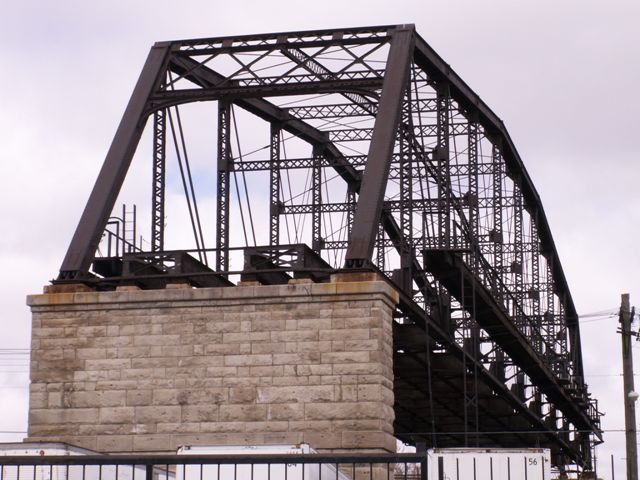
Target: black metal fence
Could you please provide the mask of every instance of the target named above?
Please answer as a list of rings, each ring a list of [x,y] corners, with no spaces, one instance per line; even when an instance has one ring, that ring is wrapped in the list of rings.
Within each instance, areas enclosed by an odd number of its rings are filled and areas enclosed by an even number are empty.
[[[145,456],[112,455],[66,456],[10,456],[0,457],[0,480],[417,480],[426,479],[427,454],[353,455],[261,455],[187,455]]]

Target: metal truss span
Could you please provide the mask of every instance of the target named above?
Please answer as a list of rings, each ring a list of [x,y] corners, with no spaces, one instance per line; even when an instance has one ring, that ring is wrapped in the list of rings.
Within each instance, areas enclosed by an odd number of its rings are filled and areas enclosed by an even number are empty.
[[[102,290],[133,283],[147,289],[182,280],[196,287],[232,285],[238,279],[280,284],[298,276],[327,282],[330,273],[342,270],[375,270],[398,289],[401,299],[394,323],[395,435],[404,441],[432,446],[544,446],[552,449],[555,465],[591,469],[594,444],[601,439],[597,403],[589,394],[584,379],[578,318],[538,194],[502,121],[409,25],[400,25],[160,42],[152,48],[61,267],[58,283],[80,282]],[[147,122],[153,139],[150,205],[139,209],[149,218],[150,248],[126,234],[133,230],[124,213],[118,220],[111,215]],[[188,152],[186,110],[200,101],[210,110],[217,128],[210,164],[216,187],[205,192],[193,174]],[[170,185],[182,185],[193,235],[193,244],[169,246],[171,223],[165,209]],[[215,230],[209,232],[196,200],[196,190],[215,205]],[[179,172],[179,180],[171,183],[170,172]]]

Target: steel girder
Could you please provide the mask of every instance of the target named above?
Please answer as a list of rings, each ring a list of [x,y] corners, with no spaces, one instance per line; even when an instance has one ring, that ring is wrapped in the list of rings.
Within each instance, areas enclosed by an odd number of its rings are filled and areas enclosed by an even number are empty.
[[[413,25],[402,25],[189,40],[157,43],[151,50],[62,265],[57,282],[82,282],[104,288],[132,279],[118,276],[117,257],[91,270],[92,262],[148,117],[154,116],[154,161],[152,197],[152,254],[125,260],[149,262],[162,257],[164,248],[164,204],[167,121],[178,105],[204,101],[218,101],[216,271],[194,261],[186,271],[157,267],[135,278],[143,285],[154,285],[169,274],[188,280],[197,273],[198,284],[228,285],[227,277],[243,271],[230,265],[232,184],[237,173],[269,172],[267,245],[285,245],[283,225],[288,217],[310,215],[310,232],[304,239],[324,261],[313,260],[314,268],[361,268],[381,271],[402,293],[395,330],[414,325],[422,332],[424,349],[408,354],[400,339],[396,347],[397,365],[412,364],[412,368],[396,368],[398,386],[397,410],[425,419],[419,403],[442,417],[429,428],[441,430],[455,444],[481,434],[478,412],[493,419],[491,426],[509,429],[504,409],[511,409],[520,428],[528,428],[558,451],[558,464],[568,459],[586,467],[590,462],[589,435],[599,437],[598,412],[584,385],[577,315],[539,197],[501,120],[488,107],[415,32]],[[231,142],[233,106],[246,110],[269,124],[268,160],[238,157]],[[310,187],[298,195],[285,195],[285,175],[300,170],[309,172]],[[286,157],[286,134],[311,145],[311,155]],[[441,399],[433,400],[433,395],[461,394],[463,411],[457,416],[446,412]],[[444,348],[450,358],[431,384],[431,363],[423,361]],[[399,423],[397,434],[407,439],[435,432],[409,432]],[[415,406],[401,390],[411,384],[419,398]],[[337,200],[332,178],[341,180],[344,197]],[[268,281],[289,278],[277,271],[260,276]],[[492,410],[487,391],[504,405]],[[454,424],[465,431],[463,438],[446,429]],[[515,432],[504,443],[527,442]],[[499,438],[486,434],[488,444],[500,444]],[[341,227],[334,229],[335,215],[343,215]],[[251,250],[257,259],[266,249]],[[575,439],[568,442],[568,430],[575,432]]]

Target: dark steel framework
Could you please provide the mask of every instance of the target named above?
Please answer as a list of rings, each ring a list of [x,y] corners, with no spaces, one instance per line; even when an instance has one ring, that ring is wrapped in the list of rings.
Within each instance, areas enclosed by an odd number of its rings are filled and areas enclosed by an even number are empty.
[[[171,281],[184,281],[196,286],[231,285],[232,276],[278,284],[300,275],[325,282],[332,271],[375,270],[398,288],[401,300],[394,324],[395,432],[399,439],[436,446],[547,446],[553,449],[555,463],[591,468],[594,443],[600,439],[599,412],[584,383],[578,318],[539,197],[502,121],[416,33],[411,25],[226,37],[157,43],[151,50],[65,258],[57,282],[80,282],[104,289],[131,282],[151,289]],[[96,254],[148,117],[153,116],[153,163],[150,252],[135,250],[100,258]],[[179,110],[181,105],[205,101],[217,101],[217,169],[215,249],[205,247]],[[165,245],[165,165],[172,136],[194,234],[196,249],[168,250]],[[244,126],[238,108],[267,123],[268,145],[243,156],[240,137],[253,128]],[[255,227],[249,200],[264,194],[268,220],[264,227]],[[232,231],[240,213],[245,243],[233,246]],[[264,187],[249,187],[248,176],[257,175]],[[236,252],[245,252],[242,265],[233,264]],[[207,252],[215,254],[214,267],[208,267]]]

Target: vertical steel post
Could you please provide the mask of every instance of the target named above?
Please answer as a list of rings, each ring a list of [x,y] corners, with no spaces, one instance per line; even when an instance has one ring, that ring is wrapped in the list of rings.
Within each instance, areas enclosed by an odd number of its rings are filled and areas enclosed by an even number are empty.
[[[376,118],[359,196],[352,230],[346,255],[345,267],[349,268],[366,266],[370,262],[374,247],[376,234],[378,230],[396,135],[402,107],[402,101],[408,80],[413,53],[415,37],[414,26],[398,27],[392,34],[378,112]]]
[[[350,238],[349,237],[353,228],[354,214],[356,202],[356,193],[354,189],[351,185],[347,185],[347,197],[346,199],[348,207],[347,216],[347,225],[348,225],[346,234],[346,238]]]
[[[323,247],[322,228],[322,166],[323,152],[321,146],[313,146],[313,153],[312,180],[312,249],[319,254]]]
[[[400,277],[401,285],[404,291],[410,291],[411,287],[413,255],[413,173],[413,164],[412,160],[413,154],[412,143],[414,133],[411,103],[411,86],[409,85],[406,90],[402,110],[401,126],[398,130],[398,140],[400,148],[400,228],[402,232],[402,240],[398,248],[400,255]]]
[[[492,238],[494,257],[494,270],[498,278],[502,278],[503,272],[503,251],[502,247],[503,239],[503,195],[502,191],[503,169],[503,161],[500,142],[496,141],[493,145],[492,152],[493,190],[493,198],[494,202],[493,213],[493,225]],[[493,292],[502,304],[503,301],[501,292]]]
[[[220,101],[218,105],[218,121],[217,184],[217,220],[216,243],[216,271],[223,273],[228,271],[229,265],[229,213],[230,207],[229,203],[230,197],[229,183],[232,166],[230,131],[230,103],[227,101]]]
[[[517,304],[517,308],[512,309],[515,316],[516,326],[520,329],[522,328],[524,308],[523,266],[524,252],[523,223],[523,214],[524,208],[522,194],[515,181],[513,187],[514,236],[514,240],[513,244],[514,252],[514,259],[511,268],[511,275],[516,278],[514,283],[515,291],[515,296]]]
[[[437,116],[437,145],[434,151],[435,161],[442,181],[438,182],[438,197],[440,205],[438,211],[438,234],[439,240],[437,245],[441,248],[451,248],[451,177],[449,165],[449,120],[451,100],[450,97],[449,85],[445,83],[436,86]]]
[[[479,232],[478,227],[479,210],[478,193],[478,130],[477,115],[469,119],[468,128],[468,190],[466,197],[468,208],[468,220],[470,235],[474,238],[468,239],[472,242],[477,241]],[[475,255],[474,255],[472,267],[473,272],[478,274]]]
[[[153,147],[152,195],[151,250],[157,252],[164,250],[164,216],[165,209],[164,205],[165,199],[165,174],[166,152],[166,109],[159,109],[154,114]]]
[[[532,344],[536,352],[540,352],[541,347],[538,334],[539,329],[540,307],[540,247],[538,239],[538,213],[536,209],[531,216],[531,283],[528,294],[531,304],[530,318],[532,323],[528,326],[531,331],[524,334],[529,335],[532,340]]]
[[[402,126],[399,130],[400,160],[400,225],[403,236],[403,243],[400,247],[401,251],[401,255],[410,255],[411,245],[413,234],[413,224],[412,219],[413,215],[412,194],[413,175],[412,168],[412,154],[411,141],[413,133],[413,125],[411,107],[411,88],[407,88],[405,99],[403,103]]]
[[[376,247],[377,251],[376,260],[376,266],[383,272],[385,268],[385,245],[384,247],[385,239],[385,230],[384,226],[381,221],[378,226],[378,233],[376,239]]]
[[[280,154],[280,140],[281,128],[272,123],[270,133],[270,223],[270,246],[279,245],[280,206],[280,172],[279,168]]]

